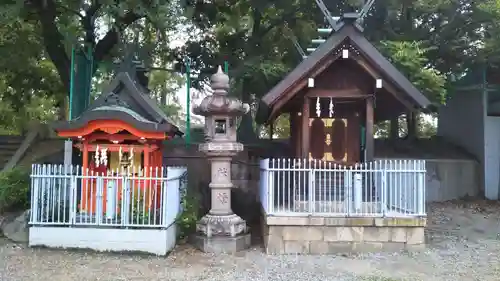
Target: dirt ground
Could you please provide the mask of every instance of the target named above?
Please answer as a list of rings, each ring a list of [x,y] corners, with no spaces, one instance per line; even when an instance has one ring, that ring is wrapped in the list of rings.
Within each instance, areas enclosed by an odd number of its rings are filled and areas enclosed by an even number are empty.
[[[227,255],[214,256],[200,253],[187,246],[180,246],[167,258],[84,252],[28,248],[23,245],[18,245],[0,239],[0,281],[45,280],[63,281],[106,280],[204,280],[208,281],[223,280],[322,280],[378,280],[382,281],[411,280],[446,280],[455,281],[482,280],[500,280],[500,203],[481,201],[457,201],[428,205],[427,249],[421,252],[411,253],[406,252],[343,256],[267,256],[257,247],[233,256]]]

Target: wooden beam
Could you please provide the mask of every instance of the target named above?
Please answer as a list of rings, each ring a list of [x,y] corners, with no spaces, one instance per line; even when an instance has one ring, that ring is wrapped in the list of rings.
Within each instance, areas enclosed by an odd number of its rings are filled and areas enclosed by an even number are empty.
[[[399,92],[396,88],[386,81],[383,81],[383,88],[385,88],[400,102],[407,108],[412,111],[416,110],[415,106],[406,100],[399,96],[400,90]],[[372,68],[369,64],[364,61],[360,59],[359,59],[355,61],[375,79],[381,78],[381,77],[376,70]],[[375,85],[373,85],[373,88],[375,88]]]
[[[89,143],[96,140],[105,140],[122,142],[126,140],[131,140],[136,141],[140,140],[140,138],[136,136],[132,135],[118,134],[95,133],[93,133],[84,138],[89,142]]]
[[[301,129],[302,142],[301,140],[302,147],[302,151],[301,152],[302,158],[307,158],[307,156],[309,151],[309,147],[310,135],[309,128],[310,106],[310,100],[308,97],[304,97],[304,100],[301,119],[302,120]]]
[[[366,157],[365,162],[372,161],[374,158],[374,117],[373,98],[367,98],[366,101],[366,130],[365,137],[366,141],[365,145]]]
[[[306,96],[309,97],[313,98],[318,97],[322,98],[320,97],[347,98],[361,98],[371,96],[362,94],[361,90],[356,88],[354,89],[346,89],[338,90],[330,89],[312,88],[307,92]]]
[[[83,145],[80,143],[73,145],[81,150],[85,152],[85,148],[88,152],[95,152],[97,148],[101,149],[105,148],[110,152],[116,152],[120,150],[121,147],[122,152],[130,152],[132,148],[134,153],[135,152],[142,152],[149,148],[150,152],[160,148],[156,144],[140,145],[118,144],[92,144],[84,143]]]
[[[298,80],[299,82],[292,86],[288,88],[280,99],[272,106],[272,110],[270,114],[269,119],[274,119],[277,115],[281,108],[299,91],[308,84],[308,78],[314,78],[321,73],[341,56],[341,52],[338,53],[340,54],[327,56],[327,58],[322,62],[318,62],[319,67],[313,70],[309,73],[305,73],[303,77]]]

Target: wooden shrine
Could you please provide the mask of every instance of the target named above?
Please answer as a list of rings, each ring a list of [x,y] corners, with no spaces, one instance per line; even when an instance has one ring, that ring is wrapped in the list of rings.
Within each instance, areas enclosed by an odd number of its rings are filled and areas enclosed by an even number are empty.
[[[329,38],[262,98],[257,114],[257,122],[261,124],[270,124],[282,113],[290,113],[291,142],[294,152],[294,157],[330,161],[345,164],[351,164],[374,160],[374,122],[388,120],[401,114],[430,105],[429,100],[418,90],[363,36],[361,27],[356,23],[357,13],[347,13],[340,19]]]
[[[138,179],[133,185],[138,188],[145,188],[150,192],[152,185],[161,185],[161,181],[138,180],[145,177],[160,177],[164,176],[156,173],[157,167],[161,169],[163,162],[163,141],[183,134],[168,118],[155,101],[150,98],[147,82],[146,70],[135,65],[131,59],[125,61],[106,90],[77,118],[69,121],[58,121],[52,125],[59,136],[73,140],[74,146],[82,152],[82,176],[100,175],[105,176],[127,176]],[[82,210],[94,213],[96,196],[96,178],[83,179],[82,194],[80,205]],[[106,200],[106,188],[104,188],[103,200]],[[123,184],[118,180],[118,185]]]

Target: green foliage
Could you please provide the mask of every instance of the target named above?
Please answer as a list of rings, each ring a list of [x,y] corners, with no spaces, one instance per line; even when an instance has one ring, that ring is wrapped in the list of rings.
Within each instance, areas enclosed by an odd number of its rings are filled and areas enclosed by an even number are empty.
[[[30,172],[29,170],[23,167],[18,167],[6,171],[0,172],[0,214],[7,211],[22,210],[28,209],[29,205]]]
[[[418,129],[415,135],[419,138],[430,138],[436,135],[437,131],[437,113],[427,114],[421,114],[423,113],[417,115],[417,119]],[[390,121],[386,121],[375,124],[375,138],[390,138]],[[405,115],[401,115],[398,119],[398,125],[399,131],[398,136],[401,137],[407,136],[408,132],[407,120]]]
[[[0,53],[3,54],[0,59],[0,134],[17,134],[23,131],[30,120],[38,120],[43,122],[54,119],[57,113],[55,107],[57,99],[64,95],[63,88],[53,64],[43,56],[43,46],[41,42],[41,38],[36,35],[36,28],[31,24],[18,20],[13,20],[4,26],[0,25]]]
[[[157,100],[157,101],[166,114],[174,124],[181,124],[183,121],[183,115],[182,108],[180,105],[179,96],[178,98],[177,94],[185,82],[183,77],[174,73],[166,71],[153,71],[150,75],[149,85],[148,86],[150,90],[150,95]]]
[[[184,239],[188,238],[188,236],[196,231],[196,224],[199,218],[198,215],[199,201],[197,197],[193,196],[184,195],[181,200],[182,212],[177,218],[178,234],[178,239]]]
[[[282,114],[275,120],[273,125],[274,127],[273,138],[278,139],[286,139],[290,137],[290,123],[289,114],[285,113],[287,114]],[[270,126],[268,126],[264,128],[261,128],[261,132],[260,130],[259,135],[261,138],[269,138],[270,130]]]
[[[198,80],[193,81],[193,86],[201,88],[217,65],[228,59],[232,84],[231,93],[248,102],[251,96],[261,97],[301,61],[291,41],[291,35],[295,35],[303,49],[310,46],[310,39],[317,37],[316,27],[325,27],[324,16],[312,0],[298,0],[157,1],[152,3],[137,0],[80,2],[59,0],[28,0],[24,1],[5,1],[0,4],[0,113],[0,132],[20,132],[29,118],[47,120],[55,118],[57,108],[63,108],[69,87],[70,50],[73,45],[91,45],[99,67],[94,79],[94,94],[109,81],[111,59],[122,56],[125,43],[137,42],[151,56],[146,65],[174,68],[181,73],[180,61],[187,55],[192,59],[192,69],[200,74]],[[433,102],[441,103],[447,93],[443,90],[444,75],[462,74],[469,65],[485,60],[492,64],[500,64],[500,4],[498,0],[427,0],[409,1],[388,0],[376,2],[364,22],[365,35],[372,42],[383,42],[381,48],[387,52],[392,60]],[[159,72],[152,72],[150,85],[154,94],[173,120],[183,120],[174,92],[178,90],[179,73]],[[359,0],[324,1],[332,15],[340,15],[344,12],[359,9],[363,1]],[[184,45],[171,51],[173,38],[188,42]],[[38,101],[48,105],[37,111],[33,106]]]
[[[479,10],[483,13],[484,39],[484,47],[480,58],[489,62],[496,65],[500,64],[500,54],[498,51],[500,47],[500,1],[496,0],[486,0],[480,1]]]
[[[30,122],[37,120],[44,124],[56,119],[57,112],[54,99],[47,98],[45,97],[33,96],[29,101],[24,104],[23,108],[17,109],[8,102],[0,102],[0,135],[18,135],[23,133],[27,129]]]
[[[446,88],[445,90],[446,77],[438,71],[432,67],[432,66],[425,54],[431,49],[422,47],[422,43],[414,41],[410,42],[406,41],[400,41],[396,42],[392,41],[381,41],[381,47],[382,51],[396,67],[405,74],[408,79],[428,97],[431,101],[442,104],[445,100],[446,96]]]

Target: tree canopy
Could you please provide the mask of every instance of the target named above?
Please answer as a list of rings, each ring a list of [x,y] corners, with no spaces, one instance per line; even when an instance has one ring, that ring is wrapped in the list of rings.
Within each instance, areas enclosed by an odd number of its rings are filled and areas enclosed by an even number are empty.
[[[167,111],[181,119],[174,92],[178,90],[185,70],[182,66],[185,57],[190,57],[192,70],[199,74],[192,84],[201,90],[216,66],[228,60],[233,93],[248,103],[252,97],[261,97],[303,59],[294,47],[293,38],[305,49],[310,46],[310,40],[318,37],[317,28],[328,26],[323,14],[314,1],[298,0],[242,0],[118,1],[94,0],[85,2],[61,0],[32,0],[24,1],[2,0],[0,4],[0,74],[0,97],[4,108],[23,109],[34,101],[44,100],[53,107],[52,113],[64,107],[69,90],[72,46],[90,49],[95,66],[93,76],[93,92],[109,79],[112,69],[108,66],[123,54],[124,45],[132,43],[138,44],[149,54],[147,65],[161,69],[172,69],[168,71],[157,70],[152,72],[151,89]],[[365,35],[436,104],[442,103],[447,93],[446,80],[452,75],[460,75],[479,62],[498,64],[500,57],[497,50],[500,46],[500,2],[496,0],[424,0],[414,1],[387,0],[376,1],[363,22]],[[340,16],[343,12],[359,10],[364,1],[352,0],[324,1],[332,16]],[[53,118],[57,115],[42,115],[36,119]],[[10,123],[3,116],[0,121]]]

